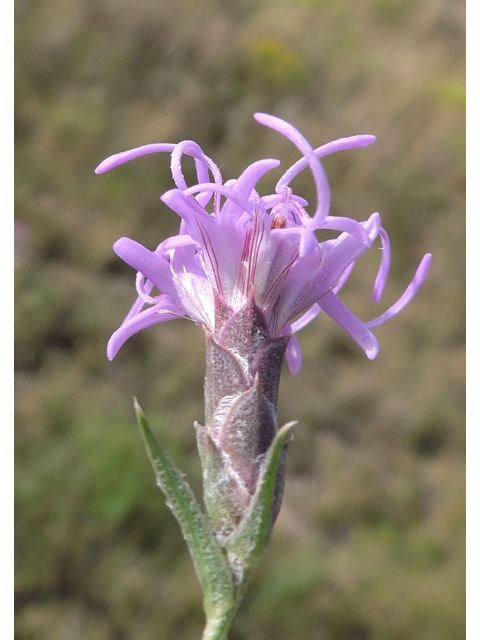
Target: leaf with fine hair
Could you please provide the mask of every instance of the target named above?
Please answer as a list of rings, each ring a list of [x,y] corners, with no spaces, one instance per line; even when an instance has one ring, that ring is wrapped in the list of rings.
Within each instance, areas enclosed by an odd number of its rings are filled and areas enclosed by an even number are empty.
[[[224,555],[218,544],[206,518],[193,492],[181,473],[173,464],[155,437],[141,408],[135,398],[134,403],[138,422],[144,438],[146,449],[156,476],[157,484],[167,498],[167,503],[177,520],[194,562],[195,568],[203,589],[205,610],[208,618],[215,610],[229,609],[235,598],[232,577]]]

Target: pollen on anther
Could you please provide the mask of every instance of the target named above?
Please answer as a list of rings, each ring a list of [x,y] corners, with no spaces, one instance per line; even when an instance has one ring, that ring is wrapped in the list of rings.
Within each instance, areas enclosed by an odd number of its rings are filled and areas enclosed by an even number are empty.
[[[287,221],[286,217],[282,215],[277,214],[273,217],[271,225],[271,229],[282,229],[286,227]]]

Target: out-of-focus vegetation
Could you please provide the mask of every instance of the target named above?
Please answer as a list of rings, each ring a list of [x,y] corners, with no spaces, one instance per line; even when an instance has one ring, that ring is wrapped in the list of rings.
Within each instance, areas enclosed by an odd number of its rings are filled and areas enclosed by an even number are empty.
[[[364,219],[377,209],[392,239],[393,265],[382,311],[400,295],[425,251],[434,253],[431,273],[420,295],[397,319],[376,331],[382,347],[378,359],[372,363],[329,318],[320,317],[299,335],[305,366],[296,380],[285,370],[279,405],[280,421],[300,420],[289,456],[286,495],[270,546],[259,566],[231,633],[231,640],[456,640],[464,636],[464,5],[460,0],[179,0],[17,0],[17,254],[16,258],[17,634],[18,640],[182,640],[199,637],[203,622],[200,588],[176,524],[157,489],[134,422],[132,395],[137,396],[169,453],[199,493],[201,486],[192,422],[203,417],[202,395],[204,346],[201,330],[185,321],[166,323],[131,338],[112,364],[105,359],[105,345],[134,300],[134,274],[110,249],[117,237],[128,235],[152,248],[178,228],[178,219],[157,198],[170,185],[168,157],[149,156],[97,178],[92,170],[108,154],[150,142],[194,139],[221,165],[225,179],[236,177],[247,164],[262,157],[280,157],[285,168],[299,156],[288,142],[252,121],[253,111],[268,111],[296,124],[315,145],[355,133],[374,133],[379,141],[371,148],[338,154],[325,160],[333,194],[332,213]],[[341,297],[365,320],[380,312],[369,299],[379,253],[374,250],[358,264]],[[297,191],[313,199],[311,177],[305,172],[297,181]]]

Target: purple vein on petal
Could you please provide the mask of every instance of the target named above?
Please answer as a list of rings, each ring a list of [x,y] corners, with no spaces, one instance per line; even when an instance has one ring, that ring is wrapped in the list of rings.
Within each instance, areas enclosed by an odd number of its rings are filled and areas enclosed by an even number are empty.
[[[307,311],[291,325],[292,332],[295,333],[302,329],[320,314],[322,310],[321,306],[317,303],[314,303],[311,308]],[[338,293],[340,291],[351,274],[356,262],[352,262],[345,270],[339,279],[337,283],[332,289],[333,293]]]

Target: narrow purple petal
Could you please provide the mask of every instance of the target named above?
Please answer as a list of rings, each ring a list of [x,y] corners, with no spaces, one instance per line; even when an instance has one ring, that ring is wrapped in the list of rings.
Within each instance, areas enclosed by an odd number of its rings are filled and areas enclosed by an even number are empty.
[[[253,213],[253,204],[229,187],[223,185],[212,183],[203,183],[188,188],[184,190],[184,195],[189,196],[204,191],[208,192],[209,191],[225,196],[229,200],[236,203],[241,210],[251,214]]]
[[[321,158],[341,150],[349,150],[369,146],[376,141],[376,136],[369,134],[361,134],[338,139],[325,144],[314,150],[317,157]]]
[[[410,302],[420,289],[428,273],[430,267],[432,256],[431,254],[426,254],[423,258],[416,272],[414,277],[402,296],[388,310],[378,317],[366,323],[369,328],[374,328],[383,324],[395,316]]]
[[[264,196],[261,198],[266,210],[270,209],[277,205],[285,203],[285,195],[283,191],[281,193],[271,194],[273,195]],[[290,197],[290,201],[298,204],[304,207],[308,205],[308,201],[303,198],[292,193]]]
[[[330,203],[330,190],[325,172],[313,149],[306,139],[290,124],[274,116],[261,113],[255,113],[254,118],[261,124],[279,132],[292,142],[301,152],[305,157],[311,169],[316,188],[317,198],[317,205],[311,223],[312,228],[320,228],[329,211]]]
[[[150,305],[154,305],[158,302],[159,294],[152,296],[150,294],[153,287],[153,283],[144,276],[141,272],[137,272],[136,279],[136,286],[137,292],[139,296],[146,304]]]
[[[390,243],[388,235],[384,229],[380,227],[379,234],[382,246],[382,253],[381,262],[375,282],[372,296],[373,302],[379,302],[383,294],[386,284],[390,267]]]
[[[145,305],[145,300],[140,296],[138,296],[135,302],[124,320],[122,324],[124,324],[131,320],[134,317],[140,313]],[[148,294],[153,288],[153,283],[147,280],[145,287],[145,290]]]
[[[372,360],[377,356],[379,347],[377,340],[367,325],[360,320],[353,314],[349,310],[331,290],[324,295],[319,302],[323,310],[352,337],[365,352],[368,358]]]
[[[341,150],[348,150],[368,146],[374,143],[376,139],[373,135],[364,134],[366,135],[358,135],[339,139],[328,143],[314,150],[315,155],[319,158],[321,158]],[[277,183],[277,188],[288,184],[303,170],[308,166],[308,159],[302,158],[287,170]]]
[[[110,361],[115,357],[121,347],[131,336],[140,331],[153,325],[175,319],[184,315],[181,311],[167,296],[163,296],[158,304],[143,311],[122,324],[113,334],[108,342],[107,351],[107,356]]]
[[[222,176],[216,164],[206,155],[198,144],[190,140],[186,140],[177,144],[172,152],[171,161],[171,166],[172,176],[177,187],[182,190],[186,190],[187,186],[181,167],[182,155],[188,155],[194,158],[197,172],[198,182],[208,182],[208,169],[211,171],[216,183],[222,184]]]
[[[367,245],[348,233],[344,233],[335,240],[324,243],[326,246],[326,256],[316,282],[317,299],[321,298],[325,292],[333,288],[337,283],[349,265],[353,262],[369,248],[378,234],[380,227],[380,217],[378,213],[373,213],[366,222],[362,223],[368,235],[369,240],[369,244]]]
[[[292,332],[296,333],[297,332],[302,329],[308,324],[316,317],[318,316],[322,309],[318,303],[314,303],[310,309],[303,314],[298,320],[292,323]]]
[[[100,163],[95,170],[95,174],[101,174],[106,172],[133,159],[149,154],[161,152],[172,152],[177,145],[168,143],[158,143],[145,145],[126,151],[115,154],[109,157]]]
[[[347,217],[337,216],[327,216],[322,224],[322,229],[328,229],[340,231],[348,233],[367,245],[369,241],[368,235],[361,223]]]

